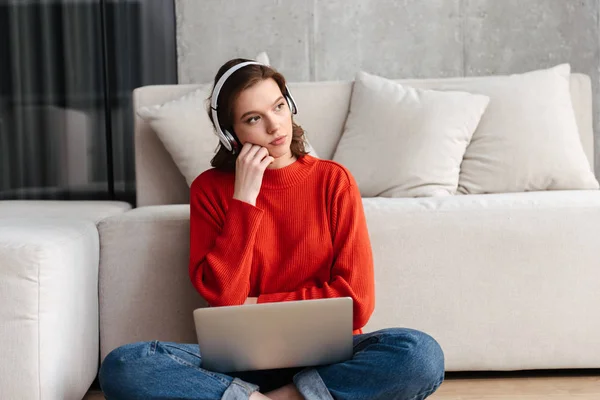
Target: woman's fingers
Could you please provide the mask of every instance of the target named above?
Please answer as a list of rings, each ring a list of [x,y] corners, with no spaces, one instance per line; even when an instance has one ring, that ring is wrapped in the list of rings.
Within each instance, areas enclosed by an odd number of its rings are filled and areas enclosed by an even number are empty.
[[[268,156],[268,155],[264,158],[263,158],[260,164],[261,167],[265,169],[274,161],[274,158],[272,156]]]
[[[247,163],[252,163],[254,160],[257,164],[261,161],[266,157],[270,155],[267,149],[258,145],[252,144],[248,142],[244,144],[244,145],[238,157],[239,161]]]
[[[264,171],[275,159],[269,155],[268,150],[264,147],[249,143],[245,143],[240,153],[236,162],[236,170],[234,192],[234,198],[255,205],[259,193],[261,188]]]
[[[249,148],[245,155],[242,159],[244,161],[250,162],[251,161],[254,159],[257,153],[261,148],[260,146],[252,144]],[[240,156],[241,158],[241,153]]]
[[[246,142],[242,147],[238,156],[238,160],[239,159],[246,156],[247,152],[252,148],[252,143]]]
[[[262,161],[264,158],[269,156],[269,152],[268,151],[265,147],[261,147],[259,151],[257,152],[256,157],[260,160],[258,161]]]

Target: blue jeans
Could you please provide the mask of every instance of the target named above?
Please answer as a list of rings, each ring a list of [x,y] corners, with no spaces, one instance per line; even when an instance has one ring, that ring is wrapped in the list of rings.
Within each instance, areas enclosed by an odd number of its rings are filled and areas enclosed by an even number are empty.
[[[162,399],[223,399],[227,400],[248,399],[252,392],[259,390],[263,393],[293,382],[307,400],[327,399],[386,400],[405,399],[417,400],[424,399],[434,392],[444,379],[444,356],[441,348],[433,338],[420,331],[402,328],[394,328],[354,336],[354,355],[350,360],[336,364],[314,367],[240,372],[227,375],[203,369],[199,346],[194,344],[180,344],[154,341],[129,344],[115,349],[104,359],[99,376],[100,384],[107,400]]]

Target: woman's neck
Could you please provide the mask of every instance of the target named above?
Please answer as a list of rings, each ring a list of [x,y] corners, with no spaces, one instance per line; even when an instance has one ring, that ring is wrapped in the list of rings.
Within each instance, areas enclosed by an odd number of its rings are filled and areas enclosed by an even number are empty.
[[[261,186],[261,190],[266,189],[280,189],[297,185],[305,179],[311,172],[316,164],[315,159],[308,155],[305,155],[300,158],[292,162],[288,165],[284,167],[276,169],[266,169],[264,172],[263,178]]]
[[[296,161],[296,157],[290,154],[291,155],[286,155],[279,158],[275,159],[273,163],[266,168],[270,169],[280,169],[288,166],[292,164]]]

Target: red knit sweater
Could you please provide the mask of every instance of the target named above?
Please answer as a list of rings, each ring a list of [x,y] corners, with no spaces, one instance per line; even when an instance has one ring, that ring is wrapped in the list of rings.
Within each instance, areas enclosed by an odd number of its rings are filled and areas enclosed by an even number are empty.
[[[211,169],[196,178],[191,187],[190,248],[189,274],[194,286],[211,306],[241,305],[249,297],[258,297],[258,303],[341,297],[348,296],[354,299],[353,324],[356,334],[366,324],[374,309],[374,278],[372,252],[359,191],[353,178],[344,167],[332,161],[321,160],[307,155],[288,166],[280,169],[267,169],[264,174],[260,193],[255,206],[233,199],[235,174]]]

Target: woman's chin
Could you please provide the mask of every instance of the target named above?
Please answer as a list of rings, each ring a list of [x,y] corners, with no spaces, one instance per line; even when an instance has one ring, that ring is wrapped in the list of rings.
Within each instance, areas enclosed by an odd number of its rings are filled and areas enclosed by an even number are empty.
[[[274,149],[270,149],[269,151],[269,155],[274,158],[277,159],[282,158],[291,157],[291,151],[288,149],[280,149],[276,148]]]

